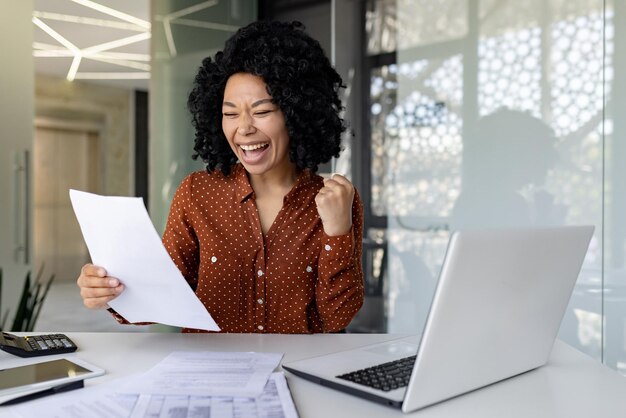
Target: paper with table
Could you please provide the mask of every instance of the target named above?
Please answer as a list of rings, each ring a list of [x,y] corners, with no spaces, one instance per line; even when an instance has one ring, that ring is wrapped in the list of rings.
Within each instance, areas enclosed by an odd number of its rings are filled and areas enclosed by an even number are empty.
[[[203,352],[174,352],[146,373],[66,393],[11,407],[11,412],[17,417],[60,418],[93,418],[105,416],[113,418],[182,417],[194,418],[205,417],[297,418],[297,413],[283,373],[271,373],[279,364],[282,354],[272,353],[225,353]],[[199,362],[208,363],[195,370],[191,367]],[[221,389],[215,387],[218,381],[226,381]],[[174,381],[169,384],[163,381],[171,377]],[[225,371],[230,367],[234,367],[233,374]],[[228,377],[229,373],[237,377]]]
[[[27,418],[35,417],[40,418],[152,418],[160,417],[173,418],[299,418],[283,373],[278,372],[271,375],[266,384],[262,393],[255,397],[202,396],[170,395],[126,394],[117,392],[116,388],[123,381],[116,381],[46,398],[11,407],[12,417]]]
[[[161,417],[172,418],[182,417],[197,418],[297,418],[298,415],[283,373],[273,373],[267,382],[262,393],[256,397],[225,397],[158,395],[142,395],[137,401],[136,406],[130,417],[135,418]]]
[[[125,285],[125,290],[115,299],[108,304],[130,322],[153,322],[176,326],[215,331],[219,331],[219,327],[189,286],[165,249],[151,221],[141,198],[104,196],[74,190],[70,190],[70,198],[93,263],[106,268],[109,275],[117,278]]]

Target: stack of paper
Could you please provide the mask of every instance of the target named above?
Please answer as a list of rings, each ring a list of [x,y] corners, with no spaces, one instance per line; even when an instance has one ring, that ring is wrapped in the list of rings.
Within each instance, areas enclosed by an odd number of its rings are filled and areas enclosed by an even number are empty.
[[[224,353],[202,352],[174,352],[148,372],[123,379],[22,404],[11,408],[14,415],[21,417],[95,418],[104,416],[115,418],[169,418],[232,417],[297,418],[297,413],[283,373],[271,373],[278,365],[283,355],[275,353]]]

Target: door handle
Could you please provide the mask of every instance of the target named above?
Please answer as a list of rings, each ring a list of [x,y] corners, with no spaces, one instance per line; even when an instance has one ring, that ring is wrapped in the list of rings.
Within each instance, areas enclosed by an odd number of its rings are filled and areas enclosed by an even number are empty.
[[[29,257],[30,253],[30,224],[29,220],[30,206],[30,154],[28,150],[16,151],[14,155],[13,192],[13,223],[14,229],[13,233],[14,241],[14,261],[28,265],[30,261]]]

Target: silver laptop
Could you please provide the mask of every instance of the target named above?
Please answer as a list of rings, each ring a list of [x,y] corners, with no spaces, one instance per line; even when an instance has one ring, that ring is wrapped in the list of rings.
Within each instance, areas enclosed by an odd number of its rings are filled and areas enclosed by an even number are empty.
[[[458,231],[452,234],[421,340],[417,337],[409,337],[285,364],[282,368],[296,375],[323,385],[411,412],[544,365],[550,353],[593,233],[592,225],[554,228]]]

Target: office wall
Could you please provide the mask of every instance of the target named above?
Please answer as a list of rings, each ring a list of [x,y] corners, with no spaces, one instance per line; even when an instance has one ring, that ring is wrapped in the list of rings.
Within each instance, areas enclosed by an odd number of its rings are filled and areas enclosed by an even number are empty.
[[[13,315],[26,272],[30,268],[32,232],[29,228],[31,218],[30,201],[31,195],[25,185],[31,180],[32,168],[26,165],[31,156],[33,139],[34,90],[33,71],[33,61],[31,53],[33,35],[31,19],[33,4],[32,0],[10,0],[2,3],[0,31],[0,51],[2,51],[2,65],[0,65],[0,232],[0,266],[3,270],[2,317],[6,309],[10,309]]]

